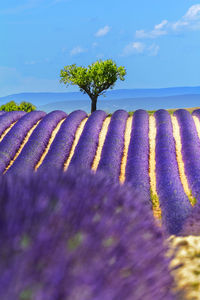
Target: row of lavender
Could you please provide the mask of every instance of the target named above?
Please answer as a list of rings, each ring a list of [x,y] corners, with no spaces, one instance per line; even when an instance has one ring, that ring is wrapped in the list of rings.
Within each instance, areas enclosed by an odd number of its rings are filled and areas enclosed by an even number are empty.
[[[87,116],[85,112],[81,111],[75,111],[68,115],[61,111],[56,111],[46,114],[40,111],[35,111],[27,114],[23,112],[16,112],[2,113],[0,116],[0,135],[14,122],[18,121],[10,130],[0,143],[0,172],[3,173],[11,160],[12,160],[30,129],[39,121],[40,121],[36,128],[23,148],[20,154],[5,174],[23,174],[27,171],[32,171],[41,157],[48,143],[52,133],[55,128],[61,120],[65,119],[60,128],[43,162],[37,170],[46,172],[52,168],[59,170],[63,170],[64,164],[69,156],[78,126]],[[170,116],[167,111],[160,110],[155,113],[157,131],[156,142],[156,172],[157,190],[162,211],[163,223],[169,233],[178,233],[191,210],[191,205],[184,191],[180,180],[176,156],[175,145]],[[149,170],[149,130],[148,113],[143,110],[138,110],[133,114],[132,128],[126,166],[126,182],[129,182],[136,189],[141,190],[146,196],[146,204],[151,206],[150,195]],[[183,159],[185,166],[185,171],[189,182],[189,186],[198,202],[200,198],[200,162],[199,158],[200,148],[200,141],[196,131],[194,122],[190,114],[185,110],[179,110],[175,112],[181,129],[182,151]],[[114,181],[118,180],[120,173],[121,160],[123,155],[125,130],[128,117],[128,113],[122,110],[118,110],[112,115],[97,171],[106,171]],[[91,168],[95,155],[98,144],[99,134],[103,123],[106,117],[106,113],[102,111],[96,111],[88,118],[71,160],[69,167],[76,166],[83,169]],[[197,110],[192,113],[200,119],[200,110]]]

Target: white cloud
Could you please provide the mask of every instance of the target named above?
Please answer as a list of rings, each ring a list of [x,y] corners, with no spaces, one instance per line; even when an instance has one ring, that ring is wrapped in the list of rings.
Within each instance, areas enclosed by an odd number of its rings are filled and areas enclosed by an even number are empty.
[[[171,24],[171,29],[175,31],[178,30],[183,29],[185,26],[185,28],[188,27],[189,23],[188,21],[179,20],[176,22]]]
[[[138,38],[147,38],[149,35],[149,33],[148,33],[143,30],[137,30],[135,34],[135,37]]]
[[[145,48],[145,44],[140,42],[133,42],[131,43],[126,46],[125,47],[123,51],[123,54],[121,55],[126,56],[134,54],[140,54],[144,52]]]
[[[150,45],[147,45],[143,43],[137,41],[135,42],[129,43],[129,44],[125,46],[121,55],[121,56],[125,56],[136,55],[142,54],[150,56],[157,56],[160,48],[159,45],[158,45],[154,43]]]
[[[95,34],[96,37],[99,37],[104,36],[109,32],[111,28],[107,25],[104,27],[99,29]]]
[[[86,52],[86,50],[79,46],[76,46],[78,47],[74,47],[70,52],[70,55],[73,55],[71,56],[75,55],[85,52]]]
[[[154,39],[174,32],[186,30],[200,30],[200,4],[197,4],[190,7],[184,16],[183,16],[178,20],[174,22],[169,22],[168,20],[164,20],[160,23],[154,26],[153,30],[148,31],[141,29],[143,30],[137,30],[135,34],[135,38],[143,39],[147,38]]]
[[[200,4],[196,4],[196,5],[191,6],[186,13],[181,19],[176,22],[172,24],[172,29],[176,31],[177,30],[182,30],[186,29],[191,30],[200,30]]]
[[[189,20],[195,20],[200,19],[200,4],[196,4],[196,5],[191,6],[188,10],[186,14],[185,14],[183,18]]]
[[[160,30],[169,22],[167,20],[163,20],[160,24],[155,25],[154,29],[155,27],[155,30]]]
[[[133,42],[131,46],[132,46],[132,47],[136,52],[141,53],[143,52],[144,48],[145,47],[143,43],[139,42]]]
[[[137,30],[135,35],[137,39],[138,38],[158,38],[156,37],[162,36],[167,34],[166,26],[168,25],[168,21],[166,20],[164,20],[160,23],[155,25],[153,30],[149,31],[139,30]]]
[[[147,50],[148,50],[148,55],[151,56],[157,56],[160,48],[158,45],[154,44],[153,44],[149,46]]]

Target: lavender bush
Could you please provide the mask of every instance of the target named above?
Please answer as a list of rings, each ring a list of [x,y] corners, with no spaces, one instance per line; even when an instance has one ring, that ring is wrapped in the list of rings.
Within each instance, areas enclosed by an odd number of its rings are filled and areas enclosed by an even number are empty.
[[[150,200],[150,192],[149,169],[149,139],[148,135],[149,129],[148,120],[149,120],[147,111],[142,110],[138,110],[133,114],[132,127],[131,136],[128,153],[127,159],[126,172],[126,182],[130,182],[133,187],[142,189],[144,194],[145,192]]]
[[[21,117],[18,122],[14,125],[4,138],[0,144],[0,174],[1,172],[2,174],[6,167],[9,163],[14,157],[29,130],[43,117],[47,114],[46,113],[41,111],[34,111],[29,113],[28,113]]]
[[[64,163],[67,159],[70,153],[73,142],[75,137],[76,131],[79,125],[83,119],[87,117],[87,114],[83,111],[81,110],[77,110],[69,114],[66,119],[63,123],[52,144],[42,164],[39,168],[38,171],[46,172],[53,167],[56,170],[63,170],[64,166]]]
[[[182,109],[175,111],[174,115],[177,117],[180,128],[182,147],[182,155],[185,167],[185,171],[188,181],[189,186],[193,194],[197,201],[198,203],[200,200],[200,162],[199,158],[200,148],[200,142],[196,129],[195,124],[192,117],[188,111]]]
[[[181,229],[183,224],[191,211],[191,205],[188,198],[184,192],[182,184],[180,180],[177,162],[176,157],[175,145],[173,135],[171,120],[170,116],[168,112],[164,110],[159,110],[155,112],[157,132],[156,141],[156,170],[157,190],[159,197],[160,204],[162,212],[162,220],[167,232],[170,234],[178,234]]]
[[[180,233],[181,236],[187,236],[191,235],[196,236],[200,236],[200,206],[198,202],[192,209],[190,216],[189,216],[184,224]]]
[[[98,145],[99,134],[102,127],[103,122],[106,117],[106,113],[104,111],[98,110],[92,113],[88,119],[86,123],[76,148],[73,156],[70,163],[69,167],[74,166],[72,167],[87,168],[91,168],[92,163],[94,159],[95,155]]]
[[[4,131],[14,122],[19,120],[20,118],[26,114],[26,112],[22,111],[10,111],[12,112],[7,112],[0,115],[0,137]]]
[[[195,116],[200,119],[200,109],[197,109],[192,112],[192,116]]]
[[[22,173],[30,171],[28,170],[34,171],[34,168],[44,151],[48,143],[51,136],[53,130],[54,130],[58,123],[60,121],[67,116],[65,112],[57,110],[50,113],[46,115],[38,125],[31,135],[28,141],[25,145],[20,154],[15,161],[11,167],[10,166],[9,172],[17,174],[21,174]]]
[[[128,117],[128,113],[126,111],[122,110],[118,110],[116,111],[115,111],[111,118],[111,119],[105,141],[103,147],[100,161],[98,166],[97,171],[104,171],[108,173],[113,179],[117,180],[119,179],[121,163],[121,159],[123,154],[124,144],[124,135],[126,126],[126,122]]]
[[[0,300],[18,299],[22,300],[103,300],[142,300],[171,300],[176,298],[171,291],[173,281],[169,273],[168,267],[169,259],[165,257],[165,250],[162,233],[159,228],[155,226],[151,213],[143,204],[146,200],[135,192],[129,184],[122,185],[115,183],[101,172],[94,175],[89,171],[72,170],[65,172],[31,173],[19,176],[12,174],[6,174],[0,177],[0,268],[1,272],[0,281]]]

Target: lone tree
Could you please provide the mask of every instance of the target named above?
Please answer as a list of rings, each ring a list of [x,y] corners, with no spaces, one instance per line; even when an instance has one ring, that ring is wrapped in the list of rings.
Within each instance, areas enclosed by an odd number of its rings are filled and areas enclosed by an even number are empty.
[[[96,105],[98,96],[103,95],[107,89],[114,87],[115,82],[119,79],[123,81],[126,74],[125,68],[121,66],[117,67],[116,63],[110,59],[104,61],[100,60],[93,63],[86,68],[81,66],[79,67],[74,64],[66,66],[61,70],[60,75],[61,79],[60,82],[62,82],[68,86],[71,85],[77,85],[84,94],[88,94],[91,99],[91,113],[96,110]]]

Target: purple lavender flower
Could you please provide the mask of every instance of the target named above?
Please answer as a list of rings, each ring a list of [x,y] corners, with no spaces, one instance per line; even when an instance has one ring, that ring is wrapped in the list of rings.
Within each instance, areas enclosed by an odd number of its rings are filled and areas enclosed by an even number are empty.
[[[198,203],[200,200],[200,161],[199,157],[200,149],[200,140],[199,140],[194,121],[192,117],[188,111],[182,109],[175,111],[174,115],[177,117],[180,128],[180,132],[182,145],[182,150],[181,150],[184,163],[185,167],[185,171],[188,181],[189,186],[193,194],[197,201]]]
[[[193,111],[192,114],[194,116],[198,117],[200,120],[200,109],[197,109]]]
[[[39,160],[47,145],[51,136],[52,132],[55,128],[59,121],[61,121],[65,116],[66,118],[66,113],[62,111],[53,111],[45,116],[42,120],[38,125],[31,135],[28,141],[25,145],[20,154],[17,158],[13,164],[10,169],[10,172],[18,174],[26,172],[30,170],[34,171],[35,166]]]
[[[104,111],[98,110],[91,114],[86,123],[80,138],[77,145],[73,156],[70,163],[69,167],[74,166],[76,166],[80,168],[88,168],[90,169],[95,156],[95,155],[98,145],[99,134],[102,127],[103,122],[106,117],[106,113]]]
[[[160,204],[162,212],[162,216],[163,222],[167,232],[170,234],[178,234],[181,229],[183,224],[191,211],[191,205],[188,198],[184,192],[182,184],[180,180],[176,156],[175,146],[171,121],[170,116],[168,112],[164,110],[159,110],[155,112],[157,132],[156,141],[156,172],[157,190]]]
[[[128,117],[128,113],[126,111],[122,110],[118,110],[116,111],[115,111],[111,118],[111,119],[105,141],[103,147],[100,161],[98,166],[97,171],[101,170],[106,172],[115,180],[119,180],[121,161],[123,153],[124,143],[124,135],[126,126],[126,122]]]
[[[15,124],[3,139],[1,143],[0,144],[0,172],[2,173],[5,169],[6,167],[9,163],[14,157],[29,130],[36,124],[38,120],[45,116],[46,113],[41,111],[35,111],[28,113],[21,117],[19,121]]]
[[[20,118],[26,114],[26,112],[22,111],[13,111],[9,112],[6,112],[0,115],[0,137],[4,131],[14,122],[18,121]]]
[[[53,167],[57,170],[63,170],[64,163],[67,159],[69,155],[75,136],[77,128],[81,122],[87,115],[84,111],[80,110],[78,110],[69,114],[66,119],[63,123],[52,144],[43,162],[39,168],[38,171],[46,172]]]
[[[191,235],[196,236],[200,236],[200,206],[198,202],[192,209],[190,216],[189,216],[184,224],[180,233],[181,236],[187,236]]]
[[[58,172],[53,171],[47,173],[37,172],[18,176],[14,174],[6,174],[0,177],[0,266],[1,270],[0,283],[0,300],[19,299],[40,300],[72,299],[77,300],[114,300],[118,299],[135,300],[163,300],[171,300],[176,298],[171,291],[173,281],[168,268],[169,259],[166,259],[162,233],[153,220],[151,213],[143,204],[143,196],[136,193],[129,184],[122,185],[115,183],[101,172],[93,174],[89,171],[78,170],[71,168],[68,172]]]
[[[131,136],[128,153],[127,159],[126,172],[126,182],[130,182],[134,188],[138,188],[148,195],[146,197],[150,199],[150,191],[149,168],[149,139],[148,135],[149,129],[148,120],[149,120],[147,111],[142,110],[138,110],[133,114],[132,127]],[[150,201],[147,202],[150,204]]]

